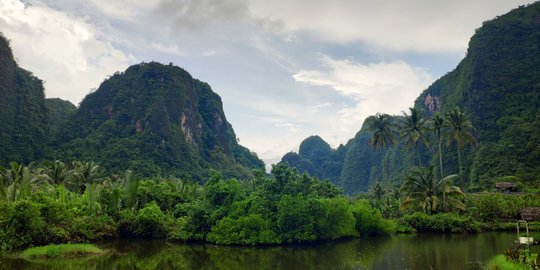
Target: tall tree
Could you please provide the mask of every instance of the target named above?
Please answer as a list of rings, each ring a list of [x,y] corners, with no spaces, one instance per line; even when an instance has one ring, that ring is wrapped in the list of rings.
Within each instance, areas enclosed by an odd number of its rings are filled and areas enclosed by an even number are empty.
[[[456,107],[446,114],[446,118],[447,126],[449,127],[448,144],[451,144],[453,140],[457,143],[458,162],[460,179],[462,184],[465,184],[465,181],[463,173],[462,163],[461,152],[465,144],[468,143],[475,144],[476,140],[473,134],[474,130],[471,119],[472,113],[467,114],[461,111],[460,107]]]
[[[415,148],[417,153],[418,162],[418,166],[422,167],[419,145],[418,143],[420,142],[428,146],[428,141],[425,135],[425,132],[427,128],[427,124],[422,114],[423,114],[422,110],[414,108],[409,108],[410,114],[403,112],[404,117],[399,126],[400,134],[401,138],[405,140],[408,147]]]
[[[439,165],[440,179],[444,179],[443,165],[442,158],[442,140],[441,135],[442,130],[444,127],[445,123],[445,119],[441,114],[440,112],[436,112],[433,116],[430,122],[430,125],[431,129],[435,134],[437,138],[438,150],[439,161]],[[445,207],[445,212],[446,210],[446,197],[444,192],[443,195],[443,204]]]
[[[379,148],[384,149],[390,146],[392,146],[396,144],[395,134],[393,130],[393,125],[391,117],[387,114],[378,113],[374,116],[371,116],[366,119],[368,130],[372,132],[370,144],[374,149]],[[388,180],[387,177],[386,159],[383,154],[382,160],[383,164],[383,177],[385,182]]]

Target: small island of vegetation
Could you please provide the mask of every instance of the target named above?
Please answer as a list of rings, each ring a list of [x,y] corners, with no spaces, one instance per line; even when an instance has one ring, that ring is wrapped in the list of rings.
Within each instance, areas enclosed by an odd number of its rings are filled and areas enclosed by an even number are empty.
[[[103,253],[105,251],[92,244],[61,244],[57,245],[51,244],[53,245],[49,245],[37,247],[32,247],[25,250],[21,253],[21,256],[26,259],[33,259],[56,258],[67,258],[78,257],[88,255],[95,255]]]

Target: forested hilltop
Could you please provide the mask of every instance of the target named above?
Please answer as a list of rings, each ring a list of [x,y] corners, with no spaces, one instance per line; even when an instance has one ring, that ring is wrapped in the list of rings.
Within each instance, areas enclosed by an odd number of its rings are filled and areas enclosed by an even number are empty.
[[[57,159],[69,162],[76,159],[99,162],[112,173],[134,168],[139,175],[147,176],[164,175],[201,180],[207,176],[210,168],[218,170],[228,177],[246,178],[252,175],[252,169],[261,169],[265,165],[256,155],[238,143],[233,128],[227,121],[223,111],[221,99],[208,84],[193,78],[188,72],[171,64],[165,65],[154,62],[131,66],[124,72],[118,72],[103,82],[98,89],[85,97],[78,108],[69,102],[58,99],[45,99],[42,81],[17,65],[6,38],[0,35],[0,110],[0,119],[3,124],[0,128],[0,166],[6,167],[11,160],[26,164],[33,161],[52,160]]]
[[[7,40],[0,32],[0,121],[3,125],[0,125],[0,164],[5,165],[9,162],[15,160],[26,163],[43,157],[46,153],[46,144],[49,133],[49,119],[45,102],[43,84],[41,80],[36,77],[30,72],[19,67],[15,61]]]
[[[493,181],[509,180],[531,184],[539,179],[540,167],[540,60],[540,3],[520,7],[483,24],[471,38],[466,56],[455,69],[439,79],[424,91],[415,101],[414,108],[422,111],[424,119],[431,119],[435,112],[445,115],[458,106],[466,115],[470,114],[476,143],[465,145],[462,150],[463,173],[466,181],[473,184],[469,188],[484,189],[493,188]],[[348,194],[366,190],[375,183],[383,179],[383,164],[385,164],[390,183],[399,184],[411,168],[418,165],[416,151],[407,146],[405,141],[401,141],[395,146],[376,149],[369,145],[372,133],[364,123],[363,128],[347,144],[331,150],[321,138],[310,137],[303,142],[299,153],[288,153],[282,160],[302,171],[306,171],[316,176],[329,179],[334,183],[343,187]],[[443,138],[442,159],[446,174],[459,173],[456,141]],[[436,134],[429,130],[426,134],[429,144],[419,144],[421,161],[425,165],[431,164],[437,166],[439,162]],[[316,156],[309,154],[318,151],[328,153],[322,156]],[[392,116],[394,122],[400,122],[404,116]]]

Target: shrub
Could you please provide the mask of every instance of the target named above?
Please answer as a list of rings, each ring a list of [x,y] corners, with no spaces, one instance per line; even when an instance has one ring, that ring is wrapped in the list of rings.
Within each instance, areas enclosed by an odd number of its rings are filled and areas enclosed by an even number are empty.
[[[171,221],[167,226],[167,239],[173,241],[186,241],[190,239],[190,234],[187,230],[187,225],[188,221],[187,217],[181,217],[176,219],[172,218],[169,220]]]
[[[311,209],[314,209],[313,214],[314,218],[314,229],[317,239],[326,240],[330,240],[357,235],[355,228],[356,220],[352,213],[350,204],[346,199],[342,197],[336,198],[322,198],[315,201],[312,205]]]
[[[218,244],[249,244],[253,245],[258,244],[280,243],[279,239],[275,232],[270,229],[270,222],[263,219],[260,215],[251,214],[248,216],[244,216],[236,219],[228,217],[226,217],[219,221],[216,226],[214,226],[208,235],[207,240]]]
[[[474,221],[469,217],[463,217],[456,214],[450,213],[437,214],[431,216],[424,213],[417,212],[413,214],[404,216],[402,219],[403,223],[415,229],[420,232],[476,232],[480,231],[480,227],[478,223]]]
[[[87,216],[80,216],[74,219],[73,226],[72,239],[76,241],[83,241],[105,239],[113,238],[117,236],[118,232],[116,224],[112,218],[106,215],[91,215]]]
[[[384,219],[381,214],[377,209],[372,207],[367,200],[362,199],[355,202],[352,207],[352,213],[355,219],[355,228],[359,235],[389,235],[395,231],[396,225],[391,221]]]
[[[41,205],[27,200],[21,200],[23,201],[18,201],[13,204],[0,204],[0,227],[2,228],[3,234],[0,240],[1,245],[5,247],[5,249],[15,249],[25,247],[36,242],[41,242],[40,238],[44,238],[43,231],[45,227],[45,223],[40,214]]]
[[[166,222],[166,217],[161,210],[157,204],[154,201],[144,206],[145,207],[139,210],[136,220],[134,233],[137,235],[143,237],[164,238],[166,234],[164,222]]]

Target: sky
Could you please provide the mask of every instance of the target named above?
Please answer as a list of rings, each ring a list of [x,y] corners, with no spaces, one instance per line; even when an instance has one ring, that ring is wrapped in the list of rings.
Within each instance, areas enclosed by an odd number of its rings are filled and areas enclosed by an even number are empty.
[[[90,92],[94,90],[109,76],[134,64],[153,61],[172,63],[185,69],[195,78],[208,82],[222,98],[227,119],[232,125],[241,144],[253,151],[269,165],[280,160],[285,153],[297,150],[302,140],[312,135],[319,135],[333,147],[344,144],[356,134],[367,116],[377,113],[399,114],[412,105],[415,98],[434,81],[454,68],[465,55],[469,39],[484,22],[532,1],[510,0],[407,0],[251,0],[0,0],[0,31],[10,40],[17,62],[43,80],[47,98],[57,97],[68,100],[77,105]]]

